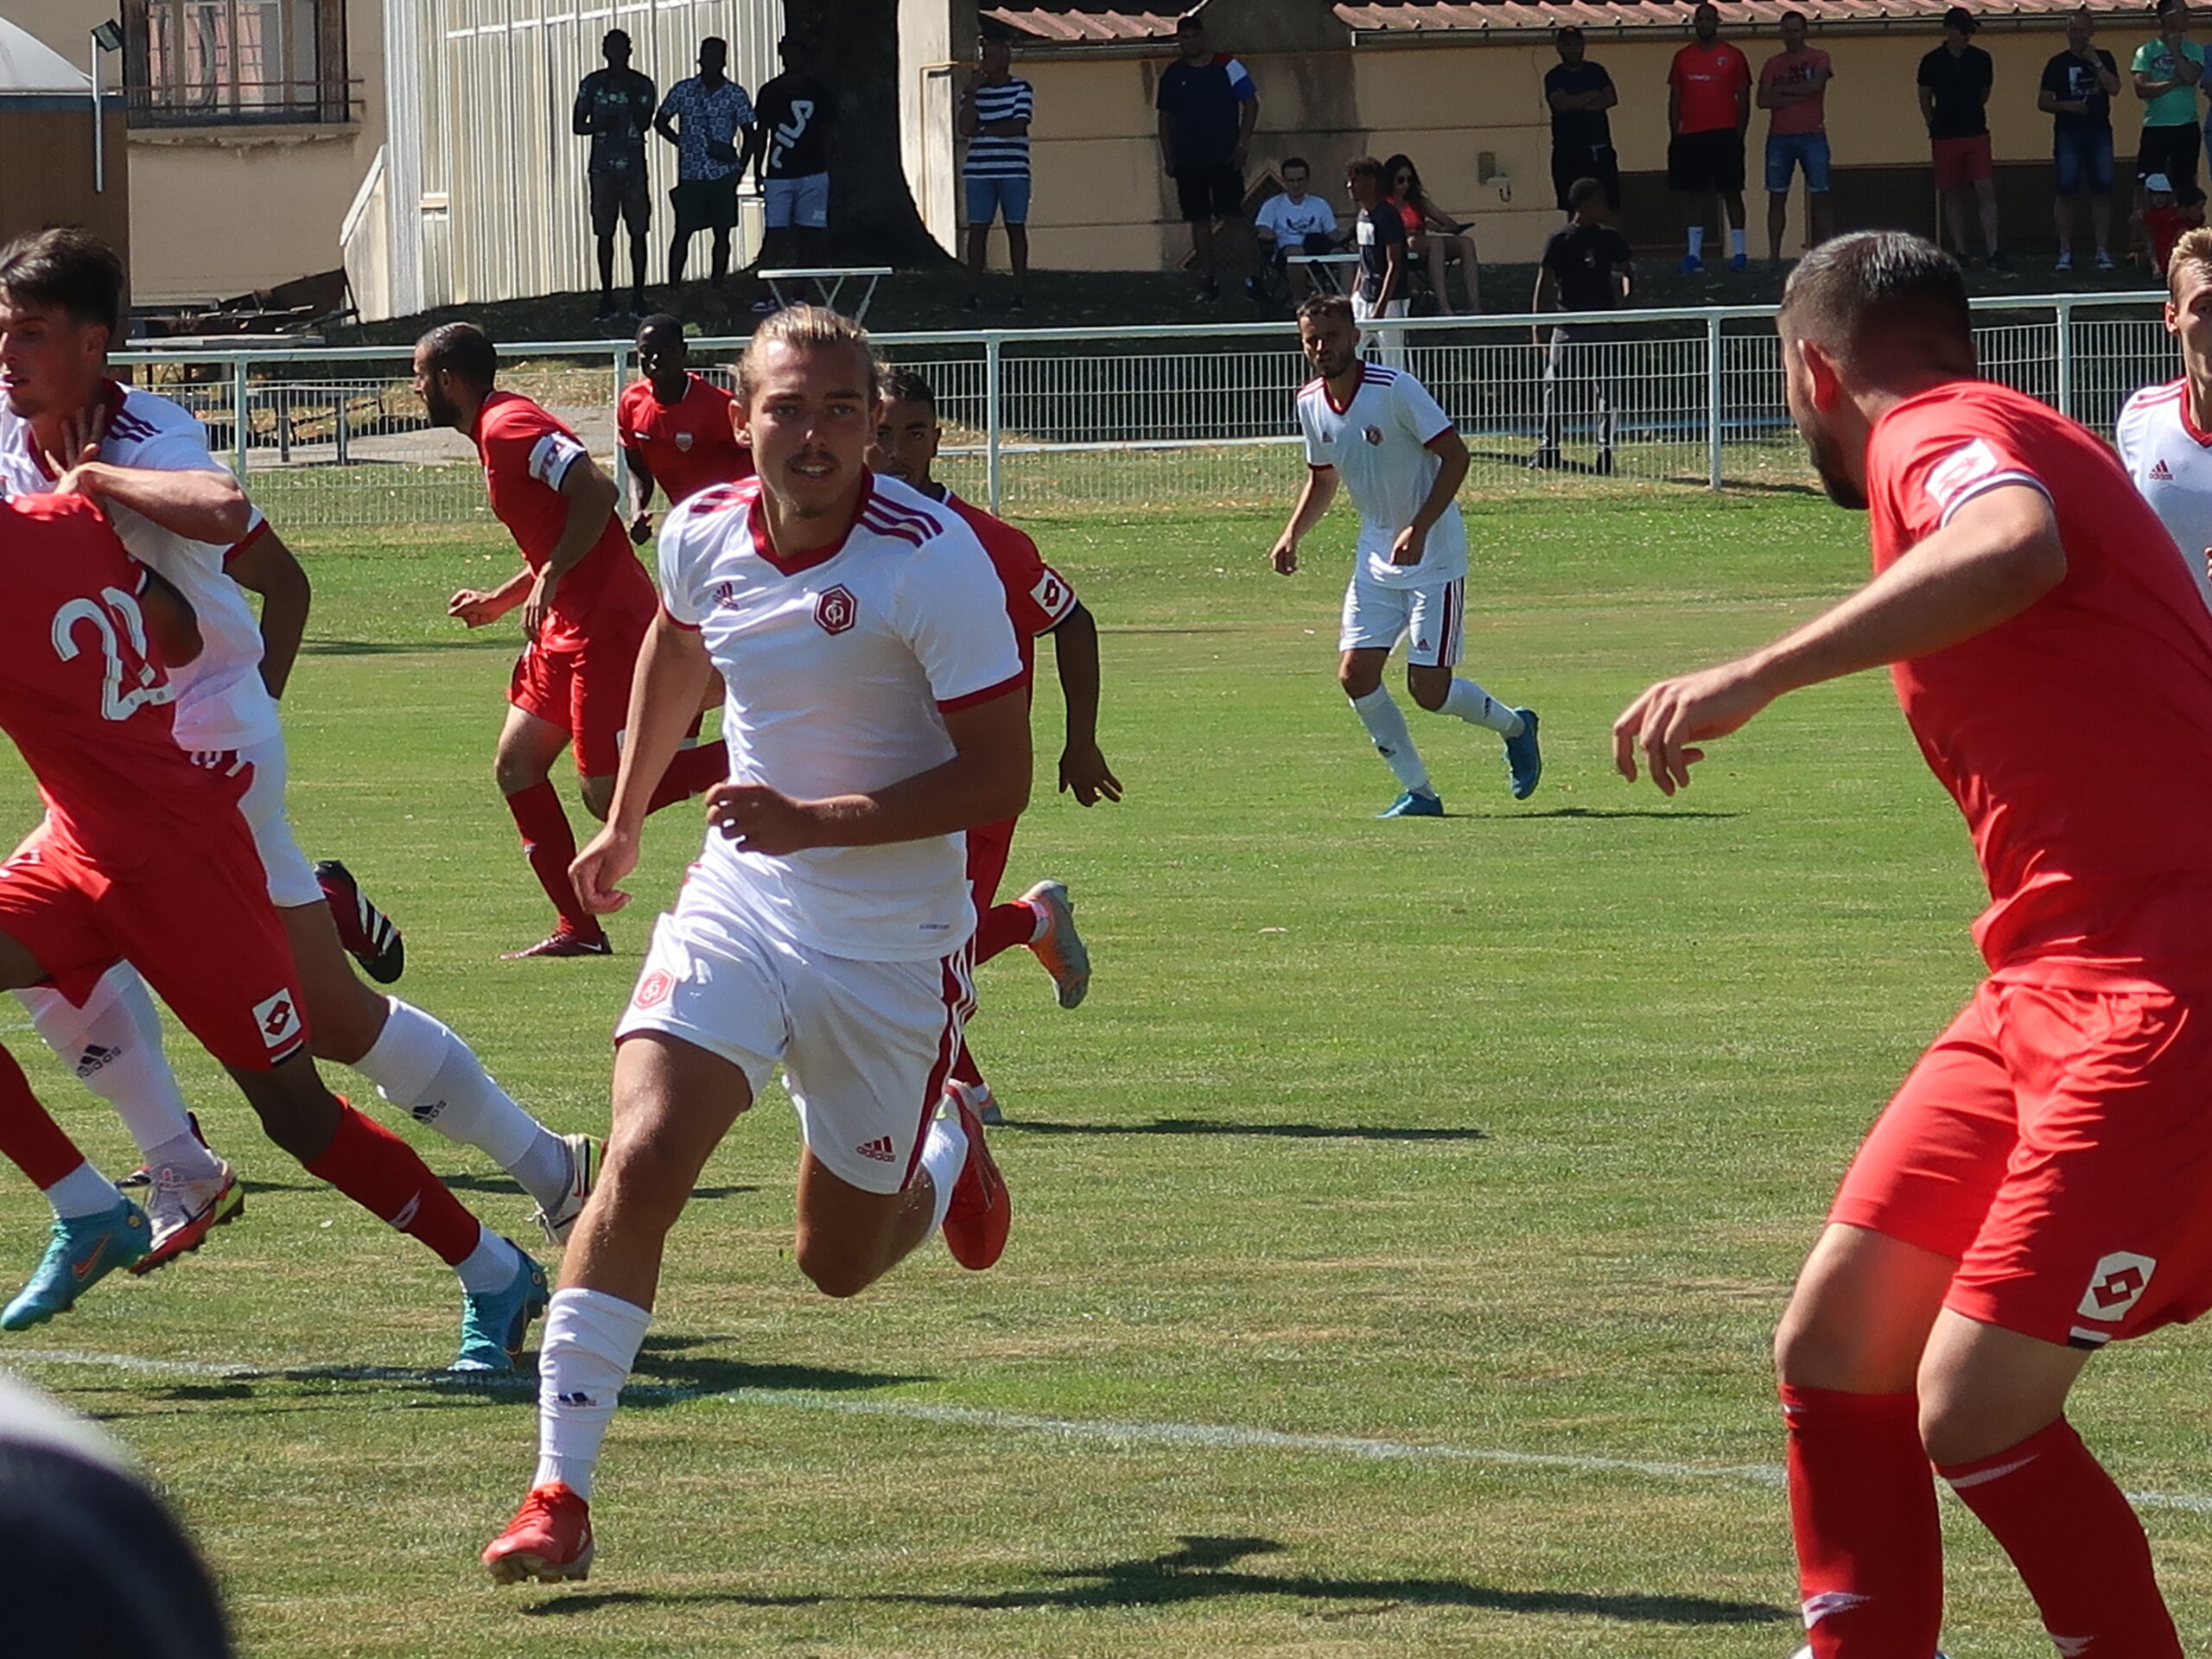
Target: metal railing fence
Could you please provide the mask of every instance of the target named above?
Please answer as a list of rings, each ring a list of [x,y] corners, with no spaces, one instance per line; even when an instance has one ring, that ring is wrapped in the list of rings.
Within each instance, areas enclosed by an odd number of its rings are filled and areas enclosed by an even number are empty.
[[[1292,397],[1308,373],[1287,322],[1196,327],[978,331],[876,335],[884,356],[928,375],[946,429],[942,473],[960,492],[1003,510],[1283,505],[1303,473]],[[1370,353],[1411,370],[1454,417],[1473,454],[1469,486],[1477,491],[1667,485],[1707,488],[1806,480],[1802,448],[1785,416],[1772,306],[1625,311],[1577,324],[1568,344],[1537,343],[1560,316],[1491,316],[1376,324]],[[473,448],[461,435],[427,425],[402,346],[312,346],[260,342],[118,353],[139,380],[193,408],[211,438],[277,524],[317,527],[470,521],[488,512]],[[1984,371],[2107,433],[2128,393],[2176,372],[2156,295],[2058,296],[1978,301],[1976,329]],[[636,367],[632,341],[598,340],[502,346],[502,385],[545,403],[619,468],[612,408]],[[727,380],[742,339],[693,341],[694,365]]]

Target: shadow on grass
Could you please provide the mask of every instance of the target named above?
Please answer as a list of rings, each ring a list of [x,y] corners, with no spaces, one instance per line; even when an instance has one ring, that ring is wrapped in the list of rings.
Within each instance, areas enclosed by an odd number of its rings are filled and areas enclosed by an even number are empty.
[[[492,635],[473,632],[446,639],[421,639],[407,641],[373,641],[337,639],[307,639],[299,648],[302,655],[350,657],[454,652],[502,651],[512,654],[519,649],[518,640],[505,632]]]
[[[510,1176],[459,1172],[442,1177],[442,1184],[454,1192],[512,1198],[524,1197],[522,1188]],[[240,1186],[248,1195],[281,1193],[310,1194],[327,1192],[334,1190],[318,1182],[289,1182],[241,1179]],[[726,1198],[757,1193],[763,1189],[752,1185],[705,1185],[694,1190],[692,1198]]]
[[[1574,806],[1530,811],[1504,811],[1465,815],[1504,819],[1590,819],[1594,820],[1642,819],[1669,821],[1711,820],[1735,819],[1745,815],[1737,811],[1714,811],[1659,807],[1610,809]]]
[[[1478,1128],[1421,1128],[1301,1123],[1249,1123],[1171,1118],[1138,1123],[1117,1124],[1007,1121],[994,1133],[1051,1135],[1157,1135],[1244,1136],[1321,1140],[1344,1139],[1406,1142],[1471,1141],[1491,1138]]]
[[[1249,1558],[1280,1553],[1285,1546],[1267,1538],[1182,1535],[1179,1548],[1155,1556],[1056,1572],[1039,1587],[982,1594],[905,1594],[840,1598],[824,1595],[752,1595],[741,1592],[618,1591],[563,1596],[531,1604],[520,1610],[532,1617],[569,1617],[628,1605],[713,1605],[760,1607],[810,1607],[827,1604],[912,1605],[993,1611],[1167,1607],[1231,1597],[1272,1596],[1319,1602],[1366,1604],[1355,1611],[1372,1614],[1407,1606],[1464,1607],[1494,1611],[1604,1618],[1622,1622],[1693,1626],[1795,1622],[1797,1611],[1769,1604],[1677,1595],[1508,1589],[1453,1579],[1366,1579],[1244,1571],[1237,1565]]]

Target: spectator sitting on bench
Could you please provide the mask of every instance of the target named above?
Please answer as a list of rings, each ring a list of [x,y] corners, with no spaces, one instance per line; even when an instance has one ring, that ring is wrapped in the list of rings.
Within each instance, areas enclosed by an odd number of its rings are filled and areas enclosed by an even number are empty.
[[[2180,204],[2171,180],[2163,174],[2152,174],[2143,181],[2146,205],[2136,217],[2155,274],[2163,280],[2174,246],[2184,233],[2205,223],[2202,206]]]
[[[1342,238],[1332,206],[1324,198],[1308,194],[1311,168],[1303,157],[1290,157],[1282,162],[1277,172],[1283,191],[1262,202],[1255,217],[1255,232],[1260,251],[1274,273],[1285,276],[1294,299],[1313,290],[1313,280],[1309,270],[1300,267],[1293,271],[1285,263],[1289,253],[1323,254],[1334,251]]]
[[[1480,314],[1478,263],[1475,242],[1467,227],[1445,215],[1431,203],[1412,159],[1401,152],[1385,162],[1385,184],[1399,209],[1408,233],[1409,257],[1417,263],[1426,259],[1431,288],[1440,315],[1454,315],[1447,286],[1447,260],[1458,259],[1469,315]]]

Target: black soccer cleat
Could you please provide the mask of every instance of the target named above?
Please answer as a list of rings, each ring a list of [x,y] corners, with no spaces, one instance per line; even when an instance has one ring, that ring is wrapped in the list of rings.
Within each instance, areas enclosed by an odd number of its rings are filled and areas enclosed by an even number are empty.
[[[399,929],[360,890],[355,879],[340,861],[327,859],[316,863],[314,870],[332,915],[343,948],[359,963],[364,972],[378,984],[390,984],[401,977],[405,965],[404,938]]]

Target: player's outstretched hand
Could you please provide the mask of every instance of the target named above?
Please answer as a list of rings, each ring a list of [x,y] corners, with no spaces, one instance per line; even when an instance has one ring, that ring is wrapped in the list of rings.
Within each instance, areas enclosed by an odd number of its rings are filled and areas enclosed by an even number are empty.
[[[709,791],[705,799],[709,824],[741,849],[770,856],[785,855],[820,844],[817,818],[805,804],[766,785],[725,783]]]
[[[1090,807],[1102,798],[1117,804],[1122,799],[1123,789],[1120,780],[1111,772],[1101,752],[1095,744],[1077,747],[1072,745],[1064,751],[1058,764],[1058,791],[1073,794],[1079,805]]]
[[[1271,565],[1276,573],[1287,575],[1295,574],[1299,567],[1296,544],[1287,537],[1279,540],[1270,553]]]
[[[1705,751],[1692,745],[1735,731],[1748,721],[1771,699],[1741,664],[1732,664],[1656,683],[1637,698],[1613,724],[1616,768],[1630,783],[1637,779],[1639,751],[1654,783],[1669,797],[1689,782],[1689,766],[1705,758]]]
[[[448,601],[448,617],[462,621],[467,627],[473,629],[486,626],[495,620],[502,613],[494,603],[493,596],[477,590],[463,589],[454,594]]]
[[[607,914],[620,910],[630,901],[630,895],[618,885],[636,867],[639,851],[635,839],[610,826],[603,826],[569,866],[570,880],[583,906],[594,915]]]

